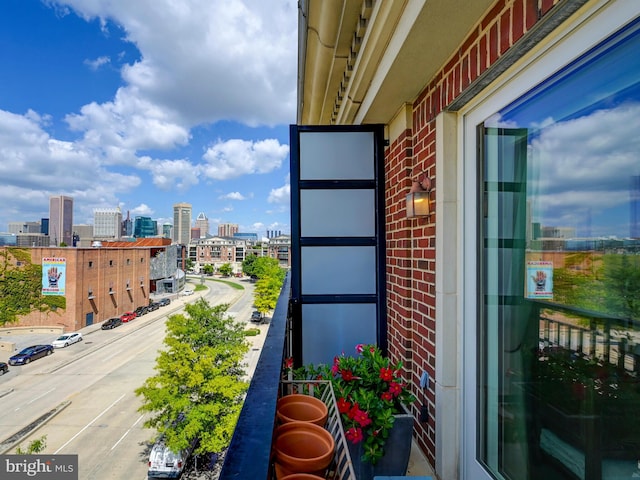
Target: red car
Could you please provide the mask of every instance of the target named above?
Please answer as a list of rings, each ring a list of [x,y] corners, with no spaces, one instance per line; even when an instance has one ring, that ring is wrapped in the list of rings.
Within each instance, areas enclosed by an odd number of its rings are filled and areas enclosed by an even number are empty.
[[[136,313],[134,312],[126,312],[120,317],[123,323],[124,322],[128,322],[136,318]]]

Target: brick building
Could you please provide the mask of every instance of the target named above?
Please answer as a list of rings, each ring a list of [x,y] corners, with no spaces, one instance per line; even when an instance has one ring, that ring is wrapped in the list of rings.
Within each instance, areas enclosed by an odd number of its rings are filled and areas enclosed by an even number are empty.
[[[177,272],[177,251],[168,239],[145,239],[137,242],[104,242],[100,248],[21,248],[30,255],[32,264],[43,265],[43,294],[64,295],[66,307],[48,311],[33,311],[27,315],[20,317],[19,326],[50,326],[63,327],[65,331],[73,331],[148,304],[152,293],[178,290],[181,276]],[[58,281],[65,287],[57,292],[47,292],[46,279],[47,271],[53,267],[60,277]],[[0,247],[5,252],[12,263],[17,263],[9,247]]]

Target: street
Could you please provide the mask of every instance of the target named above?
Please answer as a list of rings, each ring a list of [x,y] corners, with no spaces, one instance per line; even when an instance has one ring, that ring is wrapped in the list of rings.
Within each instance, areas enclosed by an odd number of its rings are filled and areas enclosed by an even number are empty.
[[[42,453],[79,455],[79,479],[142,479],[147,477],[147,463],[150,444],[155,432],[143,427],[145,417],[138,410],[142,402],[133,391],[154,373],[155,360],[165,335],[164,321],[168,314],[182,311],[184,302],[191,302],[201,297],[199,293],[173,300],[171,304],[112,330],[102,330],[98,327],[84,335],[84,341],[56,351],[53,355],[38,360],[26,366],[12,367],[9,373],[0,378],[0,394],[2,405],[0,412],[0,453],[14,453],[17,446],[24,448],[33,440],[46,436],[46,449]],[[249,323],[253,294],[253,285],[248,282],[241,282],[245,290],[237,290],[218,282],[205,282],[211,288],[204,295],[211,304],[226,303],[233,304],[228,312],[238,320]],[[17,444],[9,446],[6,441],[37,418],[58,407],[59,412],[35,429]],[[266,325],[261,325],[261,334],[247,339],[252,343],[246,357],[249,375],[253,370],[259,356],[261,342],[266,334]]]

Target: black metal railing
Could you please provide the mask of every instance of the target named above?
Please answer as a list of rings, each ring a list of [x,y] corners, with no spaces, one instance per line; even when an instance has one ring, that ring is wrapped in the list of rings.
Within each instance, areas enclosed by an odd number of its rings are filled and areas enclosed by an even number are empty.
[[[226,453],[225,459],[219,479],[224,480],[240,479],[265,480],[269,478],[271,446],[275,423],[276,404],[280,387],[282,367],[284,360],[289,319],[290,287],[290,274],[288,274],[283,285],[252,380],[229,447]]]

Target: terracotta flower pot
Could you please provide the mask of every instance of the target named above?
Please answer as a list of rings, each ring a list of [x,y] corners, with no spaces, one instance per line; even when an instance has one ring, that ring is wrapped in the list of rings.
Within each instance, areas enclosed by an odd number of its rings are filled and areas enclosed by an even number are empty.
[[[322,427],[326,423],[328,415],[328,409],[324,402],[319,399],[309,395],[299,394],[290,394],[279,399],[277,403],[277,418],[281,424],[297,421],[311,422]]]
[[[325,471],[333,459],[335,448],[335,442],[331,434],[320,426],[307,422],[289,422],[278,427],[276,431],[274,448],[275,456],[276,477],[280,479],[288,475],[296,473],[311,473],[323,477]]]

